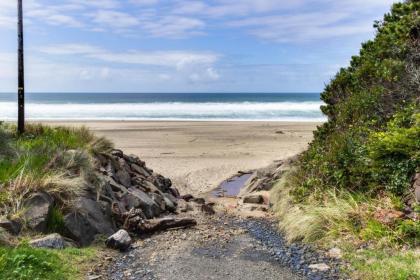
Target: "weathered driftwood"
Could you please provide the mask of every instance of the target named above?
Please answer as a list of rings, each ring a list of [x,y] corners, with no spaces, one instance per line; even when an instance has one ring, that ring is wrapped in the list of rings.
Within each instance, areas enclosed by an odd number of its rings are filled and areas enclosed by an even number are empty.
[[[195,219],[189,218],[159,218],[161,219],[157,219],[143,220],[142,222],[138,223],[137,228],[140,234],[141,233],[150,233],[158,231],[161,231],[173,228],[182,228],[191,227],[197,225],[197,223]]]

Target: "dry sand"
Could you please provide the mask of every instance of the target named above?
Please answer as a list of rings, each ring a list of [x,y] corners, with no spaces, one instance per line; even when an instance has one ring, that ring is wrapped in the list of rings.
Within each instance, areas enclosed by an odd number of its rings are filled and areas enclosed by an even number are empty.
[[[303,151],[311,140],[313,131],[319,123],[263,122],[144,122],[138,121],[128,122],[118,121],[110,122],[84,122],[52,123],[54,124],[77,125],[85,125],[94,131],[97,135],[106,137],[114,142],[116,147],[130,153],[138,155],[152,169],[172,179],[175,185],[184,193],[198,194],[207,192],[217,187],[219,183],[228,178],[237,172],[264,167],[276,160],[283,159]]]

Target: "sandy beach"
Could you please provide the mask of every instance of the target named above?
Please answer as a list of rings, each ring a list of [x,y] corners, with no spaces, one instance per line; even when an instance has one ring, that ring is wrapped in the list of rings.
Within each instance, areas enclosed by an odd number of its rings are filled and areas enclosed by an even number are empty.
[[[115,143],[116,148],[122,149],[127,153],[137,154],[150,168],[172,179],[174,183],[182,192],[198,194],[207,192],[217,187],[219,183],[228,178],[237,172],[249,170],[267,166],[275,160],[283,159],[303,151],[311,140],[313,131],[319,123],[263,122],[160,122],[151,121],[145,122],[140,121],[124,122],[120,121],[88,122],[68,122],[62,123],[54,122],[53,125],[84,125],[91,129],[97,135],[106,137]]]

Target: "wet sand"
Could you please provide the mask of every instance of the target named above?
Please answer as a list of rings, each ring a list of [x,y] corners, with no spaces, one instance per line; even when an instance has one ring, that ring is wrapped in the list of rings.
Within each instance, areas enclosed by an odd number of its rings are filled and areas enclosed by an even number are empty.
[[[142,121],[88,121],[86,122],[53,122],[54,125],[84,125],[90,128],[95,134],[106,137],[115,143],[115,147],[139,156],[152,169],[172,179],[174,183],[182,192],[195,194],[206,193],[215,188],[224,180],[238,172],[264,167],[276,160],[283,159],[303,151],[311,140],[313,131],[319,123],[265,122],[194,122]]]

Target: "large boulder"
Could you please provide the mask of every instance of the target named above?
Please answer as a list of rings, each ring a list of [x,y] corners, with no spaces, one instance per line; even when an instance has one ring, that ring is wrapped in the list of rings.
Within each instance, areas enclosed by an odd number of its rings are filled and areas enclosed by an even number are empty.
[[[97,233],[97,231],[94,227],[89,221],[86,216],[76,212],[70,213],[64,216],[64,230],[65,236],[69,237],[75,241],[81,246],[87,246],[91,244],[94,240]]]
[[[38,239],[31,240],[29,243],[30,246],[37,248],[62,249],[63,249],[70,246],[71,243],[65,240],[60,234],[54,233]]]
[[[113,223],[110,210],[110,205],[105,204],[107,203],[101,204],[101,203],[91,199],[83,197],[77,200],[74,207],[78,212],[86,216],[90,224],[92,224],[99,234],[109,235],[115,232],[116,229]]]
[[[28,199],[24,200],[23,206],[25,210],[23,216],[27,226],[30,229],[39,232],[47,232],[47,226],[48,218],[52,209],[54,201],[52,197],[48,194],[44,192],[33,193]]]
[[[158,217],[161,212],[161,208],[149,195],[142,191],[138,189],[134,188],[129,188],[127,194],[122,197],[121,201],[126,205],[126,210],[130,210],[133,208],[140,208],[146,216],[148,218]]]
[[[119,230],[119,231],[109,237],[105,242],[106,246],[110,248],[115,249],[122,251],[125,251],[131,246],[132,240],[129,234],[126,230]]]
[[[100,234],[108,236],[114,233],[116,229],[111,216],[110,206],[106,203],[102,204],[92,199],[82,197],[75,202],[72,213],[67,214],[64,218],[65,226],[65,234],[70,238],[76,241],[82,246],[89,245],[94,239],[96,234]]]

